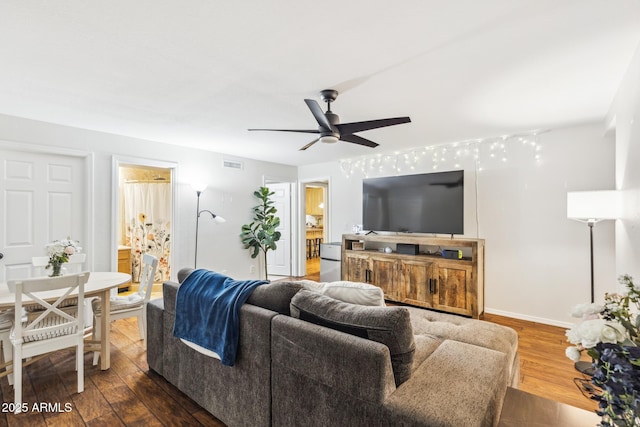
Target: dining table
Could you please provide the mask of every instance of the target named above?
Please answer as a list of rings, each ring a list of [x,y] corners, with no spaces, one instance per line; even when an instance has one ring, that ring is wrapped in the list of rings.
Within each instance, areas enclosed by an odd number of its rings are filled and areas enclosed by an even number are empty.
[[[100,370],[106,370],[110,368],[110,297],[111,289],[115,288],[130,281],[131,275],[119,272],[89,272],[89,277],[84,290],[84,298],[99,297],[101,301],[102,313],[105,313],[101,317],[101,335],[99,341],[86,340],[85,350],[92,351],[100,351]],[[15,294],[11,293],[6,283],[0,283],[0,309],[14,308],[15,304]],[[37,296],[47,301],[54,301],[64,293],[66,289],[59,289],[48,291],[38,292]],[[77,296],[77,292],[67,295],[70,297]],[[28,301],[29,297],[23,296],[23,301]]]

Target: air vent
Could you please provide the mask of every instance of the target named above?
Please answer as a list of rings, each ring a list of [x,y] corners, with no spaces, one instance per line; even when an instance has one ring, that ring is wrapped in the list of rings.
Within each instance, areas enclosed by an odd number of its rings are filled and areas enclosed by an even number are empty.
[[[243,163],[238,161],[227,160],[223,160],[223,167],[226,168],[230,168],[240,170],[244,169],[243,168]]]

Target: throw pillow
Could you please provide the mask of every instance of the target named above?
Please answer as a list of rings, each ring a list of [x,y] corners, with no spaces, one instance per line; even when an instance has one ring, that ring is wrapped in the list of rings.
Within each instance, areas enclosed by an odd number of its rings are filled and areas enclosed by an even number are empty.
[[[382,289],[374,285],[358,282],[345,281],[325,282],[322,283],[308,280],[303,280],[294,283],[299,283],[307,290],[319,293],[344,302],[355,304],[370,306],[385,306],[384,295]]]
[[[409,311],[403,307],[379,307],[365,306],[347,303],[310,291],[302,290],[291,299],[291,316],[305,321],[378,342],[384,344],[389,348],[396,386],[399,386],[411,376],[415,346]]]

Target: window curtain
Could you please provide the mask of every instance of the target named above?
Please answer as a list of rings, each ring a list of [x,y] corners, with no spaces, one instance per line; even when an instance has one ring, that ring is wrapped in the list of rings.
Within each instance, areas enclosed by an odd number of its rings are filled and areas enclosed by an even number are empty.
[[[171,183],[124,183],[124,212],[126,227],[125,243],[132,248],[132,279],[135,283],[140,281],[142,255],[146,253],[156,256],[159,262],[154,282],[163,282],[170,279],[170,270],[169,261],[171,248],[170,241],[171,203]]]

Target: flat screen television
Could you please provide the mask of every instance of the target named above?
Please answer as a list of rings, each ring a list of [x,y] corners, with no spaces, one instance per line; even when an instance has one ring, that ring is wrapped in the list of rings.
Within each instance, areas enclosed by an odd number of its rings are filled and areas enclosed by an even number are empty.
[[[368,178],[363,180],[363,229],[370,231],[383,231],[417,233],[452,234],[464,234],[464,170],[375,178]]]

